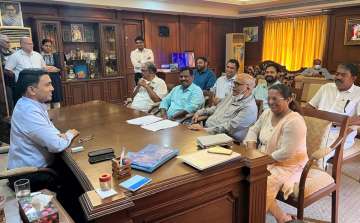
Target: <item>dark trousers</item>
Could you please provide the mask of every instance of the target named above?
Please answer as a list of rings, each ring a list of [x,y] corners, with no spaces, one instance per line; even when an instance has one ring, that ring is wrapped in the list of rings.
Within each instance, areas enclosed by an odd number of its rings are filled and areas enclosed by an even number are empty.
[[[136,73],[135,74],[135,84],[136,86],[138,82],[142,77],[142,73],[138,73],[140,72]]]
[[[53,170],[57,173],[57,177],[52,174],[45,172],[37,172],[9,178],[9,186],[13,191],[14,189],[14,182],[20,179],[28,179],[30,182],[30,186],[31,192],[35,192],[43,189],[47,189],[56,193],[60,191],[61,186],[59,183],[63,181],[58,177],[62,175],[57,171],[61,171],[61,169],[58,165],[56,160],[55,158],[54,164],[53,164],[47,168],[49,168]]]

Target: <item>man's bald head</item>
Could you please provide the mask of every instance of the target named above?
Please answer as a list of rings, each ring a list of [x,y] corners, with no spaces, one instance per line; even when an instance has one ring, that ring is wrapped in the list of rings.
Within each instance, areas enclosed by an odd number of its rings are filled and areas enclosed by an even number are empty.
[[[247,97],[252,94],[252,92],[255,86],[255,80],[251,75],[244,73],[240,73],[242,74],[237,74],[235,80],[234,79],[233,92],[233,96],[244,95],[242,96]]]
[[[22,50],[26,51],[25,52],[30,54],[33,50],[33,42],[31,38],[29,37],[21,37],[20,39],[20,43]]]
[[[255,88],[256,83],[255,78],[254,78],[250,75],[246,73],[239,73],[241,74],[237,74],[236,79],[244,81],[244,83],[246,83],[249,87],[251,91]]]

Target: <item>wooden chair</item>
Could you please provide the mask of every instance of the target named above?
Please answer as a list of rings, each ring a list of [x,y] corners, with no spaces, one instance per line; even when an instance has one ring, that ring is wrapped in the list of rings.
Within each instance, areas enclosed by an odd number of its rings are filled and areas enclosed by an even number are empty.
[[[349,131],[348,127],[350,119],[348,116],[321,111],[308,108],[303,108],[303,113],[307,128],[307,148],[309,156],[309,160],[303,170],[299,184],[294,185],[294,193],[290,195],[287,200],[284,199],[282,191],[277,195],[277,199],[297,208],[297,218],[302,221],[304,217],[304,208],[308,206],[322,198],[331,194],[332,198],[331,219],[332,223],[338,223],[338,212],[339,194],[341,174],[341,169],[343,153],[343,147],[345,139]],[[333,166],[331,175],[321,169],[316,167],[316,162],[335,150]],[[336,140],[330,147],[326,147],[326,136],[330,128],[331,123],[338,123],[341,127],[339,136]]]

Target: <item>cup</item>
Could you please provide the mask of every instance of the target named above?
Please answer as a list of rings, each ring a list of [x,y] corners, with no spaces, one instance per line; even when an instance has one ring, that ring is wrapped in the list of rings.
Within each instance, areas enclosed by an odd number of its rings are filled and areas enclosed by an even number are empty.
[[[16,198],[19,199],[30,197],[30,183],[29,179],[20,179],[14,182],[14,187],[16,195]]]

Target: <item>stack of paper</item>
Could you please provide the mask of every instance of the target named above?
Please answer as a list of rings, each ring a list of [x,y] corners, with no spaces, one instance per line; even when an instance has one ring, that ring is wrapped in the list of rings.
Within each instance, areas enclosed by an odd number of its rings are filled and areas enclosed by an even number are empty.
[[[227,145],[232,143],[233,141],[233,139],[227,135],[223,133],[221,134],[211,135],[205,136],[201,136],[197,138],[197,142],[200,147],[204,148],[217,145]]]
[[[163,120],[150,124],[146,125],[142,125],[141,127],[147,130],[154,131],[154,132],[159,130],[169,128],[174,127],[179,125],[179,123],[174,121],[168,120]]]
[[[129,124],[138,125],[146,125],[154,123],[159,121],[163,119],[162,118],[152,115],[148,115],[146,116],[145,116],[133,119],[127,120],[128,125]]]
[[[240,158],[241,154],[232,151],[231,155],[218,154],[210,153],[205,148],[204,150],[200,150],[194,153],[189,154],[182,156],[177,157],[183,160],[183,162],[184,162],[194,167],[199,170],[204,170],[211,167],[231,161]]]

